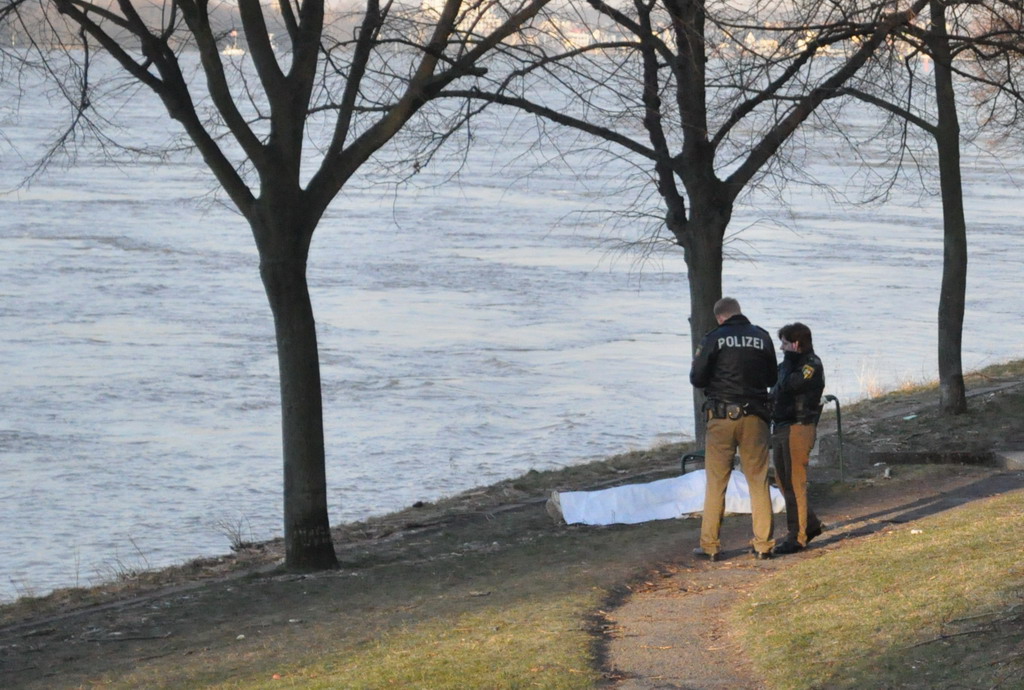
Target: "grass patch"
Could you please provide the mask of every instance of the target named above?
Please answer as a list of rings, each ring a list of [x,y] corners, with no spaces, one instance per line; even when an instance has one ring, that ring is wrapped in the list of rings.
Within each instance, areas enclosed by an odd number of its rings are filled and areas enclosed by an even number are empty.
[[[564,594],[547,600],[521,601],[511,606],[487,608],[449,619],[432,620],[391,632],[382,638],[357,647],[281,669],[277,672],[212,686],[218,688],[425,688],[438,689],[487,688],[528,688],[535,687],[565,690],[593,687],[601,677],[588,650],[592,647],[589,633],[578,623],[583,612],[594,607],[596,602],[592,597]]]
[[[761,675],[775,688],[1020,687],[1024,677],[1024,633],[1022,607],[1024,600],[1024,567],[1020,547],[1024,537],[1024,493],[1019,491],[945,512],[909,525],[884,531],[851,545],[793,564],[751,592],[748,601],[732,612],[732,619]]]

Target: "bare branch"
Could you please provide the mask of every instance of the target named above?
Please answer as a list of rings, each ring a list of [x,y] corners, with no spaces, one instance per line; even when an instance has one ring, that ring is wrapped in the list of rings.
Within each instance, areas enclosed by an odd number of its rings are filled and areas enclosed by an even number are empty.
[[[474,99],[515,108],[541,117],[554,123],[576,129],[622,146],[651,160],[657,160],[657,154],[652,148],[643,146],[635,140],[608,128],[597,125],[591,122],[542,105],[526,99],[482,91],[477,89],[457,90],[443,90],[439,95],[443,97]]]
[[[844,87],[836,90],[836,95],[850,95],[889,112],[904,120],[913,124],[933,135],[937,132],[936,126],[908,110],[893,103],[853,87]]]
[[[928,0],[916,0],[907,10],[890,14],[882,19],[872,34],[842,68],[800,100],[754,149],[746,160],[727,180],[734,197],[792,133],[823,100],[834,96],[836,91],[864,65],[877,48],[896,28],[909,22],[927,5]]]

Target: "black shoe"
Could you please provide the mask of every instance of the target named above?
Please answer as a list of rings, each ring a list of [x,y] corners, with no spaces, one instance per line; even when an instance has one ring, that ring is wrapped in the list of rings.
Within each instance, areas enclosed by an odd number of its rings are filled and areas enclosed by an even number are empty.
[[[693,550],[693,555],[696,557],[708,560],[712,562],[715,562],[719,560],[719,553],[709,553],[704,551],[702,547],[698,547]]]
[[[803,547],[797,541],[784,541],[776,545],[773,551],[773,555],[783,555],[795,553],[803,549]]]
[[[812,529],[808,529],[807,534],[807,539],[808,543],[816,537],[821,535],[823,531],[823,526],[819,523],[816,527]]]
[[[767,560],[771,559],[773,555],[771,551],[764,552],[760,552],[755,550],[754,555],[755,560]]]

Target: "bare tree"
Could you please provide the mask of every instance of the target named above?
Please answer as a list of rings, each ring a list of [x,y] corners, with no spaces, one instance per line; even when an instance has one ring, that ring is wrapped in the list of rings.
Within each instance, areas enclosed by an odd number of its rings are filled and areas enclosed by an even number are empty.
[[[707,0],[634,0],[617,4],[606,0],[569,0],[562,17],[545,26],[547,39],[508,53],[518,62],[504,75],[497,75],[487,91],[450,89],[445,93],[511,106],[588,135],[638,162],[660,201],[662,215],[657,231],[668,229],[670,242],[682,247],[688,270],[691,348],[713,325],[712,306],[722,295],[723,246],[733,210],[742,193],[785,165],[783,147],[800,126],[870,60],[876,49],[924,8],[929,0],[867,4],[819,2],[778,3],[766,1],[738,4]],[[586,22],[591,35],[581,43],[566,27],[572,22]],[[702,439],[704,430],[697,412],[696,435]],[[701,408],[700,393],[694,392],[695,409]]]
[[[950,414],[960,414],[967,409],[962,363],[962,336],[966,296],[966,280],[968,259],[966,222],[964,210],[960,152],[960,126],[952,70],[953,55],[947,30],[946,9],[941,0],[930,0],[930,29],[923,39],[934,61],[936,104],[936,122],[934,132],[938,155],[943,216],[943,271],[938,313],[938,364],[940,387],[940,410]]]
[[[859,75],[857,84],[852,83],[842,91],[883,109],[896,117],[901,128],[915,126],[928,133],[936,144],[943,215],[943,270],[938,313],[938,365],[940,385],[940,409],[952,415],[967,410],[961,358],[967,270],[967,244],[960,162],[960,124],[956,102],[952,66],[953,52],[946,24],[946,9],[943,3],[932,1],[922,23],[909,23],[900,33],[903,40],[892,42],[888,60],[879,58],[872,68]],[[928,84],[924,76],[929,69],[932,73],[932,84]],[[909,138],[904,134],[898,138],[905,147]]]
[[[325,210],[348,181],[446,86],[484,74],[486,58],[504,41],[510,40],[543,8],[547,0],[495,0],[465,5],[459,0],[440,0],[421,6],[368,0],[362,9],[328,15],[325,0],[282,0],[271,7],[254,0],[239,0],[236,13],[214,14],[220,4],[202,0],[3,0],[2,17],[7,26],[21,26],[32,51],[20,51],[21,68],[33,61],[61,85],[73,112],[64,145],[85,127],[101,133],[103,122],[95,117],[94,101],[103,93],[97,52],[114,59],[114,78],[150,88],[181,127],[231,201],[249,223],[259,254],[261,276],[274,318],[281,387],[284,475],[284,528],[287,566],[294,569],[318,569],[336,566],[327,513],[322,401],[316,330],[305,273],[311,239]],[[438,133],[418,155],[427,159],[466,114],[449,108]],[[244,39],[242,46],[222,53],[233,31]]]
[[[1023,45],[1019,29],[1024,8],[1017,2],[946,2],[932,0],[921,18],[902,27],[887,60],[879,60],[844,91],[897,117],[901,127],[916,127],[929,134],[936,146],[943,215],[943,268],[937,319],[938,339],[937,355],[941,412],[958,415],[967,409],[962,363],[962,348],[968,260],[967,231],[961,177],[961,126],[956,88],[968,97],[973,93],[989,106],[984,120],[995,121],[994,114],[1016,113],[1022,98],[1013,78],[1020,69],[1005,69],[1006,65],[1018,63]],[[1019,122],[1019,115],[1013,114],[1009,120]],[[907,135],[898,138],[906,146]]]

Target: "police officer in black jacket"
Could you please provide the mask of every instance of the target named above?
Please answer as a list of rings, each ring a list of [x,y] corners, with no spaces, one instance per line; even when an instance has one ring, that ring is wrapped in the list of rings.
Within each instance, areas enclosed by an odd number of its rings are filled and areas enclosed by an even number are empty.
[[[749,486],[754,537],[752,543],[756,558],[771,558],[773,519],[767,475],[769,431],[768,389],[776,380],[776,360],[771,337],[765,330],[752,324],[742,313],[737,300],[727,297],[715,302],[714,313],[719,326],[704,336],[696,351],[690,372],[690,383],[705,392],[706,447],[705,453],[706,488],[699,547],[694,554],[717,561],[720,550],[719,534],[725,503],[725,493],[731,473],[734,453],[739,449],[741,467]]]
[[[810,454],[816,439],[816,428],[821,412],[821,398],[825,384],[824,372],[821,360],[814,352],[811,330],[806,325],[796,322],[782,327],[778,332],[784,357],[779,367],[777,380],[772,390],[773,405],[771,442],[776,478],[786,502],[787,524],[787,537],[773,549],[775,554],[789,554],[803,549],[811,539],[822,533],[822,525],[809,505],[807,495],[807,472]]]

